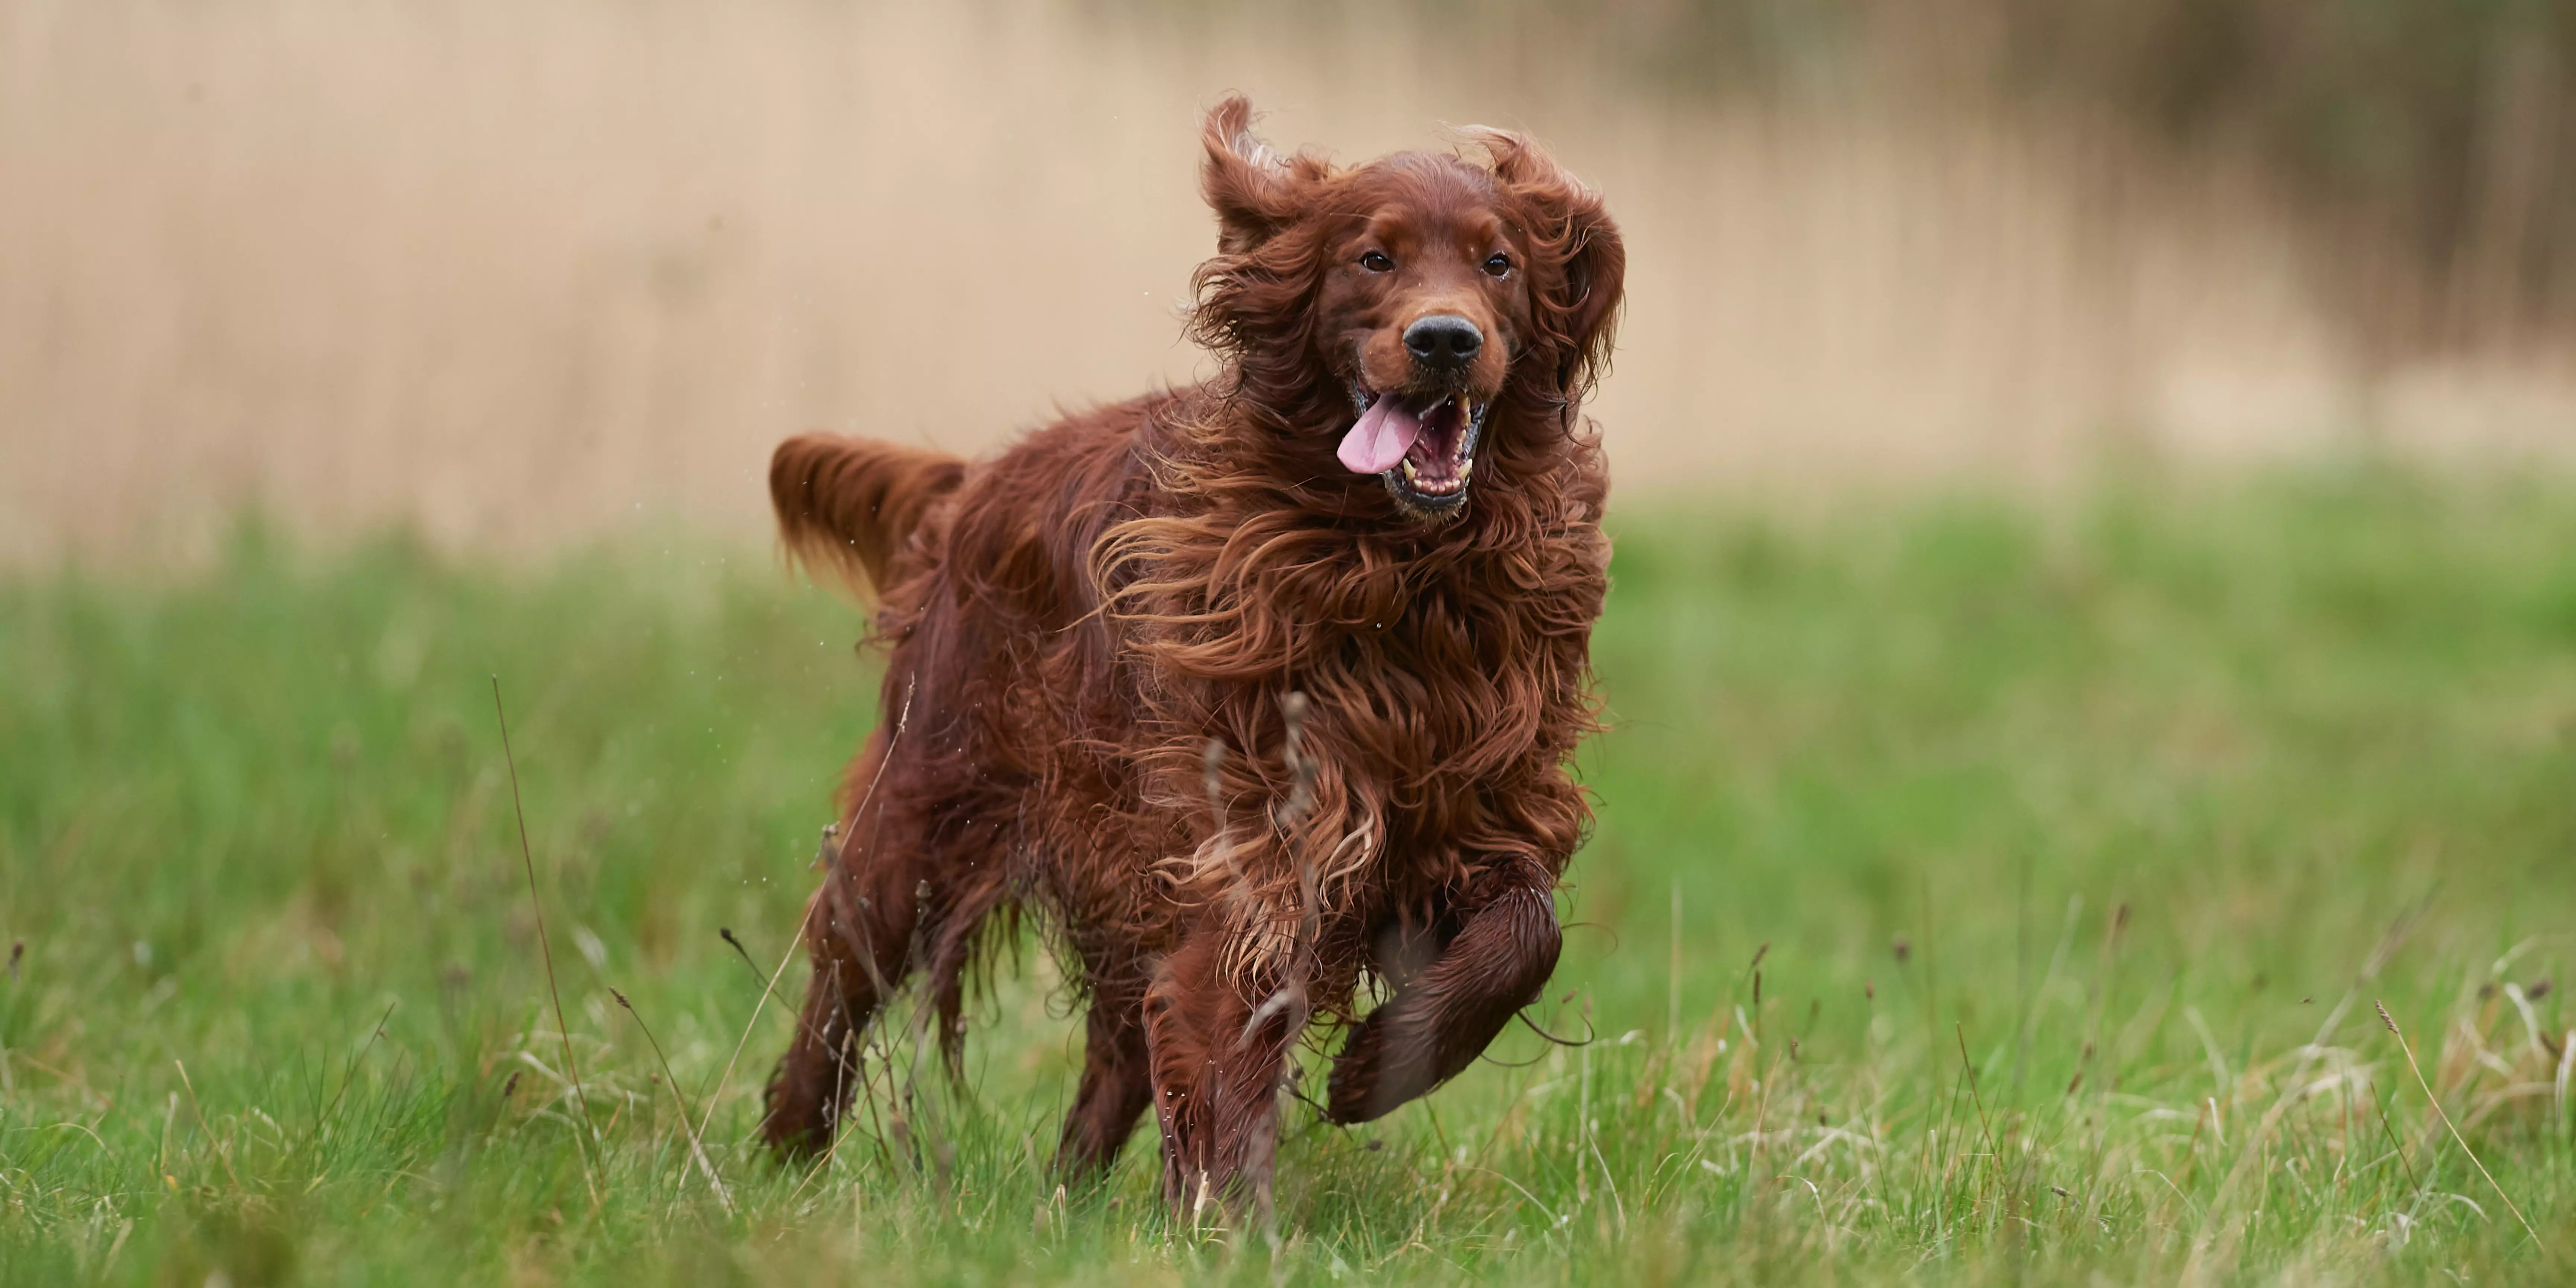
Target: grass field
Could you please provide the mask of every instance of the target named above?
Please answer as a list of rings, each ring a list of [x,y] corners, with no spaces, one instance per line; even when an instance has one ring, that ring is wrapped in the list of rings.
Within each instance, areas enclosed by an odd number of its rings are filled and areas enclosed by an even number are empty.
[[[1149,1131],[1099,1192],[1058,1196],[1043,1169],[1078,1050],[1053,973],[1030,951],[979,1010],[963,1088],[920,1076],[899,1027],[868,1108],[822,1172],[778,1171],[745,1143],[787,1020],[754,1004],[788,942],[833,775],[874,717],[850,608],[783,576],[767,552],[639,536],[529,570],[444,560],[400,538],[319,554],[245,526],[218,567],[182,577],[67,571],[0,580],[0,934],[22,943],[0,997],[0,1278],[13,1283],[916,1283],[1408,1280],[1595,1283],[2557,1282],[2576,1274],[2576,1179],[2564,986],[2576,938],[2576,489],[2355,471],[2103,491],[2076,505],[1934,499],[1793,518],[1626,515],[1598,659],[1617,728],[1584,755],[1601,822],[1564,901],[1570,951],[1538,1019],[1582,1048],[1516,1030],[1458,1084],[1374,1127],[1341,1133],[1292,1110],[1276,1239],[1175,1229],[1154,1202]],[[505,688],[548,935],[591,1129],[586,1140],[551,1012],[489,683]],[[682,1122],[714,1100],[701,1168]]]

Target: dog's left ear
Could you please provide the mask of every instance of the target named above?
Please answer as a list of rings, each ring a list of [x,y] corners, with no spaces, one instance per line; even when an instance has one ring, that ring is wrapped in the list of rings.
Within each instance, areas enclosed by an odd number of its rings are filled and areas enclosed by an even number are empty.
[[[1289,161],[1251,132],[1252,107],[1247,97],[1233,94],[1209,111],[1202,122],[1202,138],[1206,154],[1202,172],[1202,192],[1220,222],[1219,250],[1226,255],[1246,255],[1292,222],[1297,212],[1291,190],[1295,178]]]
[[[1473,126],[1464,133],[1487,150],[1492,175],[1516,208],[1537,262],[1533,264],[1534,303],[1541,331],[1559,346],[1559,385],[1570,398],[1582,395],[1607,366],[1614,340],[1616,317],[1624,292],[1625,251],[1621,237],[1599,194],[1563,169],[1541,147],[1517,132]]]

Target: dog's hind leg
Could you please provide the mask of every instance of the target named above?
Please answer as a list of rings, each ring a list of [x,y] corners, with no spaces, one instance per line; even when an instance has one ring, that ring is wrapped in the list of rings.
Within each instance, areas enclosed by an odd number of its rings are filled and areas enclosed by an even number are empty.
[[[1065,1119],[1055,1169],[1062,1180],[1077,1185],[1105,1172],[1121,1150],[1152,1098],[1148,1052],[1139,1003],[1132,996],[1095,998],[1087,1017],[1085,1063],[1074,1105]]]
[[[1394,997],[1371,1013],[1352,1033],[1335,1060],[1328,1084],[1327,1118],[1342,1125],[1374,1120],[1454,1076],[1481,1054],[1517,1010],[1538,999],[1556,963],[1562,941],[1551,898],[1554,881],[1536,862],[1523,858],[1501,863],[1481,874],[1455,909],[1457,928],[1430,963],[1400,985]]]
[[[771,1146],[788,1155],[810,1155],[828,1145],[859,1078],[857,1044],[865,1025],[909,973],[922,906],[917,894],[933,862],[906,812],[889,804],[903,796],[891,792],[872,795],[825,843],[826,880],[809,903],[801,932],[813,970],[796,1031],[766,1089],[761,1134]],[[871,757],[882,757],[882,740],[871,743]]]

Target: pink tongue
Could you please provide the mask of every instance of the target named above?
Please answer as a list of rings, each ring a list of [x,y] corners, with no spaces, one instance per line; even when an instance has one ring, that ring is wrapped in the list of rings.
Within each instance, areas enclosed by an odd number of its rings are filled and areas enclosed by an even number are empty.
[[[1395,466],[1412,446],[1422,431],[1421,421],[1416,415],[1400,406],[1394,396],[1381,394],[1364,412],[1339,445],[1336,457],[1350,470],[1363,474],[1380,473]]]

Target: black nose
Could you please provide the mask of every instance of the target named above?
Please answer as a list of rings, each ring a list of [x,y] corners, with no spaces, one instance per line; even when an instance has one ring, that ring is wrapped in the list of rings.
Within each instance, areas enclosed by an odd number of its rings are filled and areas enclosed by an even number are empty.
[[[1432,315],[1414,322],[1403,332],[1405,344],[1418,364],[1431,370],[1453,370],[1464,367],[1474,359],[1482,347],[1483,338],[1479,329],[1465,318],[1454,315]]]

